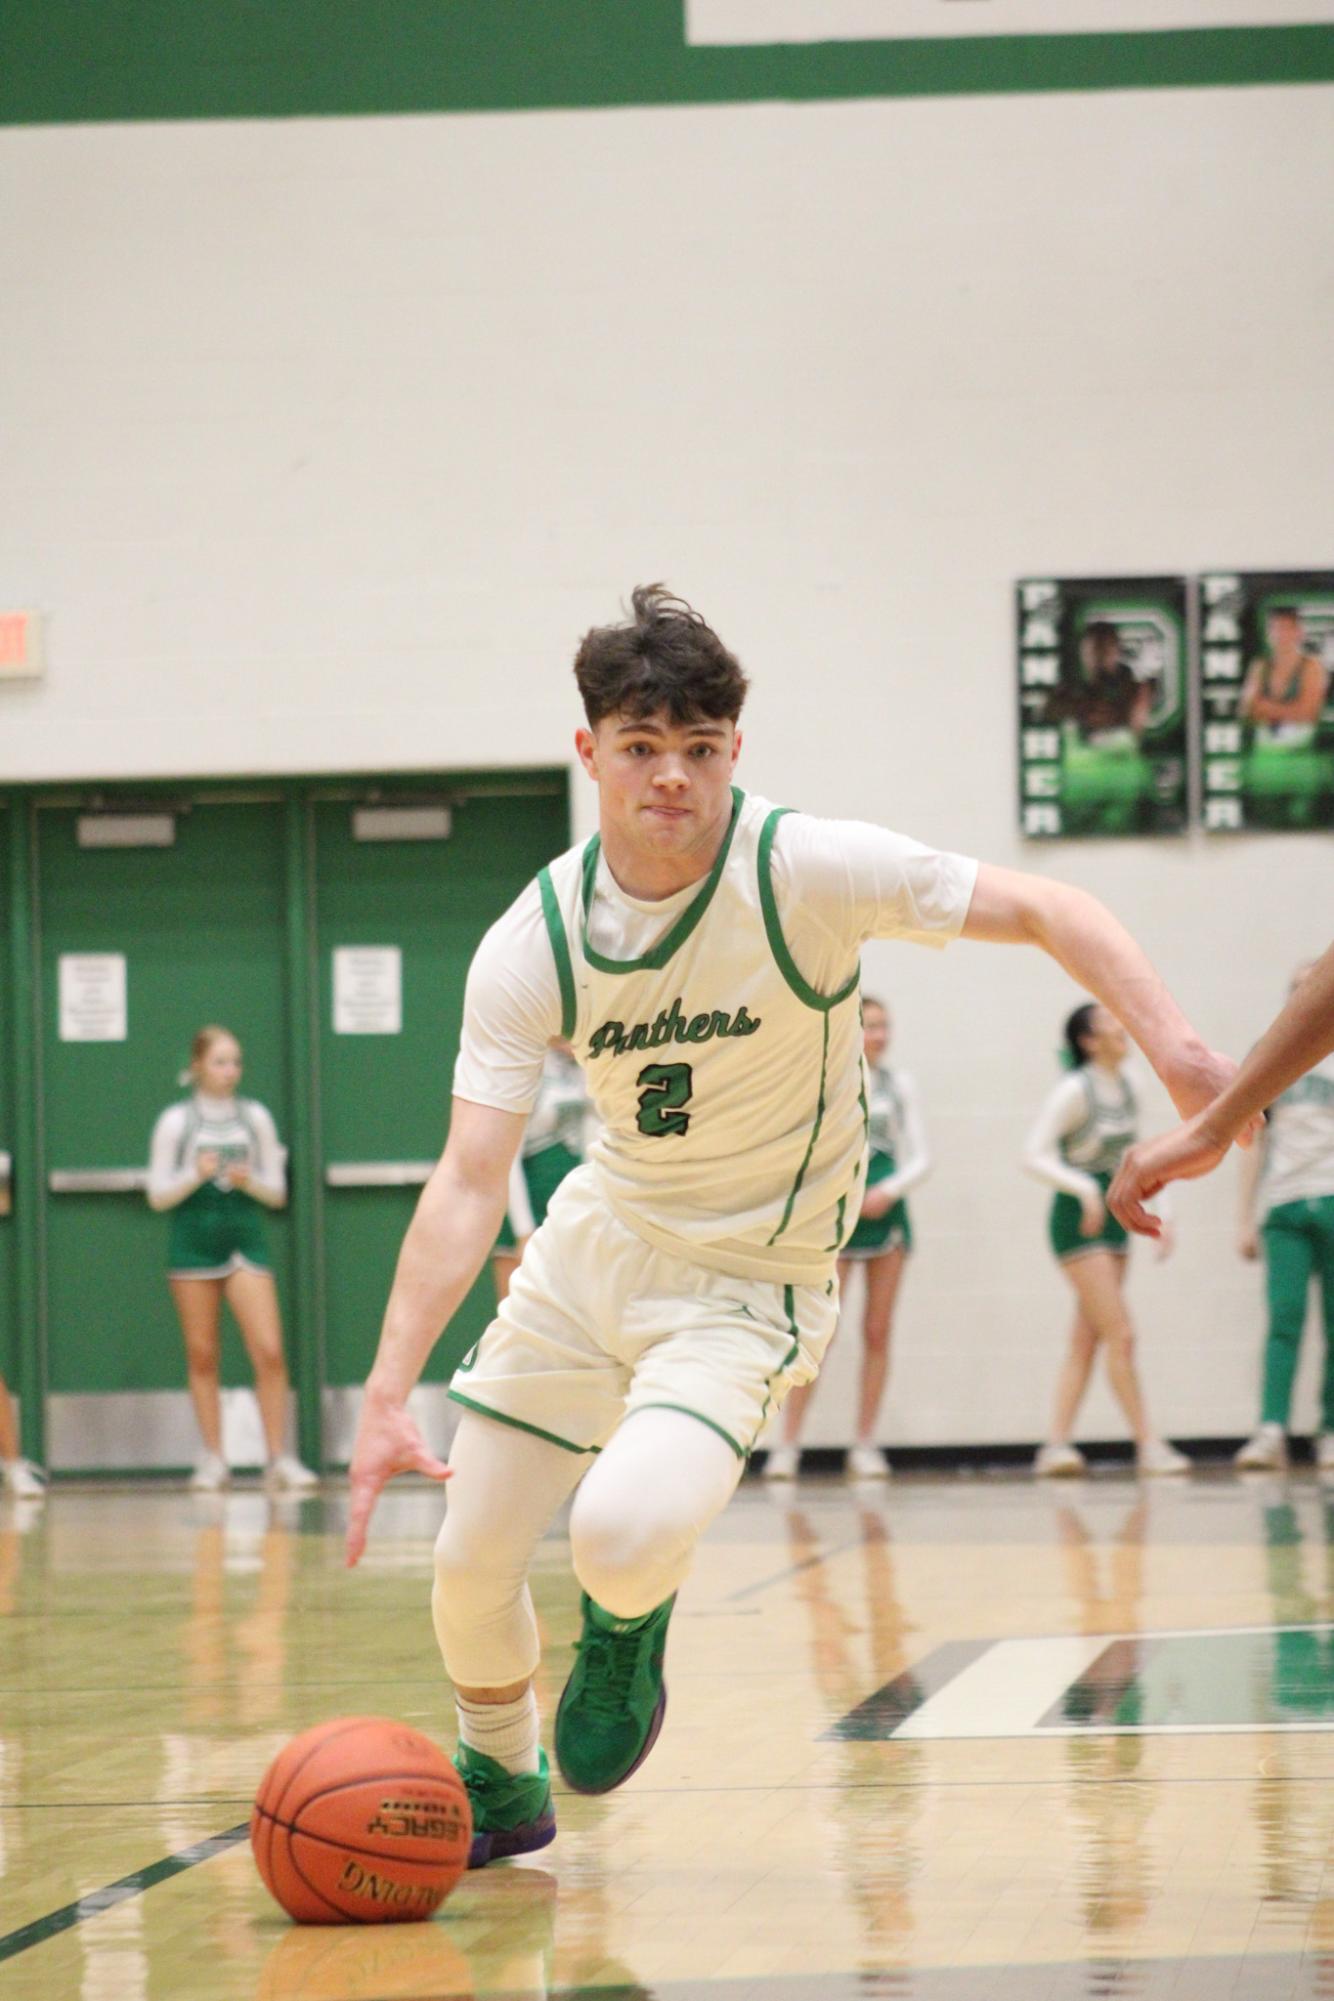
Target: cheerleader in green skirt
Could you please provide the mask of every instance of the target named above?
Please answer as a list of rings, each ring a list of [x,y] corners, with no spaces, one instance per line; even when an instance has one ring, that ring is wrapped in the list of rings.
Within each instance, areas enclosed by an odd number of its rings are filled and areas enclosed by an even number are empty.
[[[229,1483],[229,1469],[223,1453],[219,1369],[221,1307],[225,1298],[237,1321],[252,1364],[268,1456],[266,1477],[271,1485],[292,1490],[314,1487],[317,1477],[284,1447],[289,1393],[279,1304],[267,1242],[265,1211],[286,1203],[285,1155],[270,1112],[258,1102],[238,1096],[243,1064],[239,1042],[226,1029],[210,1024],[194,1036],[188,1079],[194,1087],[190,1097],[167,1108],[158,1118],[152,1135],[147,1195],[151,1208],[169,1214],[168,1280],[185,1342],[189,1389],[204,1448],[190,1483],[198,1491],[217,1491]]]
[[[867,1178],[860,1215],[838,1261],[840,1286],[845,1288],[853,1266],[861,1266],[865,1281],[861,1361],[856,1434],[847,1456],[846,1471],[854,1479],[884,1479],[891,1470],[874,1436],[888,1374],[893,1314],[913,1240],[906,1194],[928,1174],[931,1165],[917,1095],[910,1076],[886,1063],[891,1031],[889,1012],[881,1001],[863,995],[862,1012],[866,1068],[869,1151]],[[766,1479],[794,1478],[799,1470],[801,1433],[815,1384],[792,1390],[784,1408],[783,1441],[769,1450],[763,1469]]]
[[[1107,1207],[1106,1194],[1121,1158],[1137,1136],[1138,1110],[1133,1087],[1124,1068],[1129,1038],[1108,1009],[1090,1001],[1075,1010],[1064,1024],[1069,1072],[1049,1096],[1030,1135],[1024,1158],[1025,1167],[1055,1190],[1047,1224],[1050,1247],[1075,1295],[1075,1316],[1068,1353],[1058,1381],[1049,1437],[1036,1456],[1034,1471],[1043,1477],[1080,1476],[1088,1465],[1070,1436],[1100,1348],[1110,1383],[1135,1439],[1137,1470],[1143,1474],[1180,1474],[1189,1470],[1189,1459],[1159,1438],[1150,1424],[1134,1359],[1134,1332],[1124,1297],[1128,1236]],[[1158,1239],[1161,1256],[1171,1248],[1170,1231]]]

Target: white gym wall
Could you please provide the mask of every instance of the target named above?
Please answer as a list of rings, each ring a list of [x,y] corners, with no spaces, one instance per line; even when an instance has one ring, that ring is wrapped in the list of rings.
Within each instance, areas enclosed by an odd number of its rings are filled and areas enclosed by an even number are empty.
[[[1330,565],[1334,403],[1329,394],[1334,91],[1324,86],[509,115],[3,130],[0,602],[47,612],[47,680],[0,687],[0,780],[551,763],[567,754],[576,712],[568,664],[580,630],[612,615],[632,583],[662,576],[698,603],[755,676],[741,778],[777,801],[884,821],[929,841],[1083,881],[1128,919],[1206,1034],[1238,1052],[1281,1000],[1289,967],[1330,939],[1331,843],[1315,836],[1023,846],[1016,833],[1011,587],[1017,576]],[[866,981],[895,1008],[898,1056],[920,1082],[937,1169],[913,1201],[919,1247],[906,1283],[885,1437],[911,1443],[1031,1440],[1042,1432],[1069,1299],[1045,1249],[1046,1192],[1017,1167],[1074,990],[1038,956],[962,945],[945,954],[873,946]],[[1154,1413],[1176,1435],[1239,1434],[1255,1417],[1261,1282],[1232,1252],[1235,1176],[1229,1170],[1179,1197],[1180,1252],[1165,1268],[1139,1254],[1132,1283]],[[812,1441],[845,1439],[854,1342],[845,1338],[813,1412]],[[1086,1430],[1118,1436],[1122,1424],[1100,1390]]]

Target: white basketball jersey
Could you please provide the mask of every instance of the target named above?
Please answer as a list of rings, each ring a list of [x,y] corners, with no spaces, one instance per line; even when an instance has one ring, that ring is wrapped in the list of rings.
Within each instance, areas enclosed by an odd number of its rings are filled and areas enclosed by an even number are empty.
[[[561,857],[539,875],[543,909],[560,980],[564,1036],[572,1043],[604,1126],[589,1154],[610,1205],[643,1239],[711,1268],[787,1284],[824,1281],[858,1216],[865,1169],[867,1120],[857,965],[836,992],[820,994],[808,986],[785,944],[770,875],[774,831],[785,810],[735,791],[731,827],[709,876],[648,953],[628,962],[605,958],[587,936],[600,850],[598,837]]]

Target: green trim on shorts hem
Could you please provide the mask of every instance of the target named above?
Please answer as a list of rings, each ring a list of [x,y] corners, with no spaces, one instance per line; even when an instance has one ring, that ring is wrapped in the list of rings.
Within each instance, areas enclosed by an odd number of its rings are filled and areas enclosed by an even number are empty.
[[[1063,1265],[1099,1252],[1104,1252],[1117,1257],[1127,1257],[1129,1253],[1129,1243],[1116,1244],[1098,1240],[1081,1247],[1073,1248],[1067,1252],[1055,1254],[1057,1263]]]
[[[600,1447],[578,1445],[546,1430],[475,1400],[451,1388],[447,1394],[450,1399],[471,1410],[539,1438],[580,1456],[598,1452]]]
[[[626,1415],[626,1419],[639,1411],[655,1408],[676,1411],[694,1418],[722,1438],[743,1463],[750,1454],[726,1430],[713,1420],[690,1407],[665,1401],[655,1401],[636,1404]]]

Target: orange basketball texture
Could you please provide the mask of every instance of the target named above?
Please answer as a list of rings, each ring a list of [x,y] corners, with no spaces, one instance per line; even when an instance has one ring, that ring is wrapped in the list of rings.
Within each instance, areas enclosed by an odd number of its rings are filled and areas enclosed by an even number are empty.
[[[430,1918],[466,1868],[472,1832],[470,1803],[461,1779],[445,1753],[424,1734],[391,1719],[358,1715],[320,1724],[292,1739],[274,1759],[260,1784],[250,1822],[251,1845],[261,1876],[276,1900],[298,1923],[321,1924],[402,1922]]]

